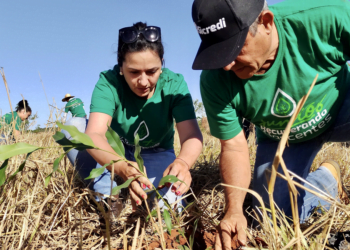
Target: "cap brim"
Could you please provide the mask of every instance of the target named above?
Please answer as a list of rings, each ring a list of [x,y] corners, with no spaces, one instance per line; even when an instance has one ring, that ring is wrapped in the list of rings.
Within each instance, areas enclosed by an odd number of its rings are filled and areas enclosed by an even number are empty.
[[[73,96],[69,96],[71,97],[66,97],[62,99],[62,103],[63,102],[67,101],[67,99],[75,97]]]
[[[249,26],[237,34],[230,38],[224,41],[217,43],[209,45],[202,42],[200,46],[195,59],[192,66],[192,69],[197,70],[205,70],[222,68],[234,61],[240,52],[245,42],[249,30]]]

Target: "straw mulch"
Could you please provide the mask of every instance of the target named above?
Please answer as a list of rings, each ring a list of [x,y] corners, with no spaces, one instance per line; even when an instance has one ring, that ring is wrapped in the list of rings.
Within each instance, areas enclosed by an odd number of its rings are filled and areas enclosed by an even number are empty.
[[[53,161],[62,153],[60,148],[49,148],[33,153],[30,157],[24,170],[11,182],[1,187],[0,198],[0,248],[8,249],[107,249],[109,239],[112,248],[129,249],[125,246],[135,245],[135,249],[142,246],[145,250],[150,243],[161,241],[161,236],[156,232],[153,223],[146,223],[147,210],[142,206],[136,213],[131,213],[131,207],[127,192],[123,191],[125,207],[118,218],[108,215],[104,216],[90,197],[89,193],[67,159],[61,162],[60,169],[63,174],[55,172],[48,187],[44,186],[45,177],[52,171]],[[182,229],[186,232],[190,231],[193,226],[194,221],[198,219],[198,230],[212,231],[223,215],[225,203],[222,187],[218,187],[212,196],[212,189],[221,182],[218,167],[218,161],[220,150],[220,142],[203,130],[204,138],[203,152],[199,158],[197,165],[191,171],[193,179],[191,188],[193,192],[186,198],[190,202],[194,202],[177,218],[173,218],[174,229]],[[324,234],[324,228],[331,226],[330,232],[350,230],[350,225],[345,214],[340,209],[333,210],[313,218],[316,230],[308,235],[308,249],[316,249],[325,242],[320,237]],[[331,143],[324,146],[314,162],[314,167],[318,166],[323,160],[331,158],[338,161],[342,167],[342,177],[346,187],[350,188],[349,173],[349,147],[338,143]],[[292,239],[293,229],[286,227],[280,229],[280,235],[286,235],[284,239],[280,240],[278,247],[272,238],[272,233],[269,228],[263,228],[259,231],[250,228],[251,239],[258,236],[269,245],[270,249],[279,249],[284,246]],[[45,132],[35,134],[27,132],[21,141],[45,147],[53,147],[58,146],[52,138],[54,131],[49,129]],[[8,174],[13,173],[23,160],[25,156],[18,156],[11,159],[7,170]],[[256,146],[254,142],[254,135],[251,135],[249,145],[251,156],[251,165],[254,166]],[[179,142],[176,138],[175,149],[179,153]],[[247,195],[246,206],[250,205],[251,196]],[[139,217],[139,230],[135,231]],[[315,225],[324,225],[318,229]],[[135,232],[138,236],[134,238]]]

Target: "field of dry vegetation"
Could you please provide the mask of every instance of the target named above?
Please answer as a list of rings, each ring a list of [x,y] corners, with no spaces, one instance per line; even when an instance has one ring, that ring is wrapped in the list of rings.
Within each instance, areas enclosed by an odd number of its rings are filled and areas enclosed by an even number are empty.
[[[44,185],[45,177],[51,173],[54,160],[63,152],[52,138],[54,128],[47,128],[46,132],[36,133],[27,132],[19,141],[47,148],[33,153],[28,160],[24,169],[11,181],[2,186],[0,190],[0,249],[92,249],[128,249],[178,249],[179,245],[187,245],[188,249],[209,249],[213,239],[212,234],[223,215],[225,204],[222,186],[217,186],[220,182],[220,177],[218,169],[218,159],[220,151],[219,141],[204,131],[204,147],[196,165],[191,169],[193,180],[190,192],[186,195],[189,205],[182,213],[172,218],[172,236],[168,235],[164,221],[157,219],[146,222],[147,210],[141,206],[135,213],[131,213],[131,205],[126,190],[122,191],[122,200],[125,205],[118,219],[99,210],[99,206],[96,205],[71,164],[66,158],[61,161],[60,168],[61,172],[55,172],[48,186]],[[294,228],[283,215],[278,215],[279,226],[277,238],[270,222],[264,221],[259,229],[247,229],[251,245],[245,249],[324,249],[326,239],[330,233],[342,232],[350,230],[350,223],[348,219],[350,208],[344,205],[335,205],[327,212],[313,216],[309,224],[302,226],[303,235],[299,247],[296,243]],[[314,161],[313,170],[325,159],[333,159],[339,162],[342,168],[342,177],[346,187],[350,187],[349,174],[350,156],[350,148],[338,143],[329,143],[324,146]],[[11,158],[6,172],[8,176],[16,170],[26,156],[22,155]],[[256,146],[254,140],[254,134],[250,134],[249,143],[252,170],[254,165]],[[247,209],[251,203],[251,196],[247,195],[245,205]],[[176,134],[175,150],[179,153],[179,142]]]

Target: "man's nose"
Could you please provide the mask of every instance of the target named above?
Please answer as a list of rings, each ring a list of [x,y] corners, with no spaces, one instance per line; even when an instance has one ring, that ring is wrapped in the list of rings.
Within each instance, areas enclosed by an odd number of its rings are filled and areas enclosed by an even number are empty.
[[[237,63],[234,61],[224,67],[222,68],[226,71],[232,70],[230,69]]]

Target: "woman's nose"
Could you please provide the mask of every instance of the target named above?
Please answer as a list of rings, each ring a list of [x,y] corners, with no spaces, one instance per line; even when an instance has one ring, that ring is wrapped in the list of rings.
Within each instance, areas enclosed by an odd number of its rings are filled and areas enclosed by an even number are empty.
[[[138,78],[138,83],[143,86],[146,86],[148,83],[148,78],[146,74],[141,74],[139,80]]]

